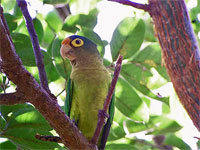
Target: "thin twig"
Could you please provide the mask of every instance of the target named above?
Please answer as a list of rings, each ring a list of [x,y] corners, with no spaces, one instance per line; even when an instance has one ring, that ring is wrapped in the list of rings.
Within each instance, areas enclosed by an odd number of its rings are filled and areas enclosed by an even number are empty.
[[[32,43],[33,48],[35,57],[36,59],[36,64],[38,68],[39,72],[39,76],[41,84],[42,87],[50,93],[50,91],[48,85],[48,81],[44,66],[42,53],[41,52],[37,35],[35,31],[31,16],[30,15],[27,8],[27,4],[25,0],[16,0],[17,3],[21,10],[24,17],[26,21],[26,24],[28,31],[29,32]]]
[[[61,138],[57,136],[53,136],[39,135],[38,132],[35,136],[35,138],[42,141],[46,141],[59,143],[63,143]]]
[[[59,96],[65,91],[65,87],[61,92],[56,95],[57,98]]]
[[[107,1],[111,1],[126,5],[131,6],[136,8],[141,9],[145,11],[149,11],[149,9],[150,9],[148,4],[141,4],[127,0],[109,0]]]
[[[99,136],[105,120],[106,114],[107,111],[110,104],[111,100],[114,90],[115,87],[118,79],[121,68],[122,61],[123,57],[120,55],[119,55],[116,65],[112,81],[107,95],[106,100],[105,100],[103,109],[99,111],[99,117],[97,127],[95,131],[94,135],[91,141],[93,144],[97,144]]]

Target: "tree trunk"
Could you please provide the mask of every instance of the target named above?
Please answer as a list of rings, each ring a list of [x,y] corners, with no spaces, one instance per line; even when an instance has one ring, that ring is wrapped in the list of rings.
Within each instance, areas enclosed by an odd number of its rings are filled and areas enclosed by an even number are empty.
[[[162,49],[162,54],[165,65],[169,76],[172,82],[176,92],[180,100],[193,122],[196,127],[200,132],[200,62],[200,57],[199,50],[190,21],[189,17],[184,0],[149,0],[149,12],[153,20],[155,26],[156,36],[157,36]]]

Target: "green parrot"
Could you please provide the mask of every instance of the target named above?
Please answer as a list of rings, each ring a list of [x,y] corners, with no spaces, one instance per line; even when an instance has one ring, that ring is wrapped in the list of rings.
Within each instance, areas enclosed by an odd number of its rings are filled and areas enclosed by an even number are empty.
[[[64,59],[67,58],[71,63],[72,67],[72,71],[67,86],[67,95],[65,103],[65,112],[71,119],[75,121],[75,123],[84,136],[89,140],[91,140],[94,134],[97,125],[98,119],[98,112],[103,109],[103,105],[107,95],[111,81],[111,75],[103,64],[101,57],[97,49],[97,45],[90,40],[84,37],[76,35],[72,35],[62,41],[62,43],[60,51],[61,55]],[[99,139],[98,145],[99,149],[104,149],[113,119],[114,115],[114,98],[112,98],[110,106],[108,112],[109,116],[106,123],[103,128],[103,130]]]

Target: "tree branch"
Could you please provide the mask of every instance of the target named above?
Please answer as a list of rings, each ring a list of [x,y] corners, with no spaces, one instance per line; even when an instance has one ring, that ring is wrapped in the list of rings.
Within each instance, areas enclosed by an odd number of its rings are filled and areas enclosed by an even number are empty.
[[[39,85],[32,75],[25,69],[18,55],[16,54],[14,46],[12,42],[6,29],[6,24],[2,21],[4,17],[2,11],[0,14],[0,42],[1,44],[0,49],[0,53],[2,61],[2,67],[4,72],[7,76],[13,83],[17,85],[19,91],[24,95],[26,99],[28,99],[30,103],[32,103],[35,107],[44,117],[55,130],[58,134],[62,141],[65,146],[71,149],[96,149],[95,145],[89,143],[87,139],[82,135],[78,129],[70,119],[65,114],[57,103],[56,98],[51,95]]]
[[[104,105],[103,110],[100,110],[99,115],[97,127],[95,131],[94,135],[91,141],[93,144],[97,144],[99,136],[105,120],[106,115],[102,115],[105,114],[107,114],[107,111],[110,104],[113,93],[118,79],[121,68],[122,61],[123,57],[120,55],[119,55],[116,65],[113,78],[108,92],[106,99],[104,103]]]
[[[37,139],[43,141],[47,141],[51,142],[62,143],[62,139],[60,137],[56,136],[49,136],[36,134],[35,137]]]
[[[141,4],[127,0],[109,0],[107,1],[111,1],[126,5],[131,6],[135,8],[141,9],[145,11],[149,11],[149,5],[145,4]]]
[[[181,103],[182,103],[197,129],[200,131],[200,119],[199,117],[200,111],[200,54],[198,45],[191,25],[189,16],[186,7],[184,0],[179,0],[175,1],[169,0],[162,1],[154,0],[149,0],[150,11],[149,11],[154,23],[156,32],[160,45],[162,49],[162,54],[166,69]]]
[[[42,53],[41,52],[37,35],[35,31],[31,16],[30,15],[27,8],[27,4],[25,0],[16,0],[17,3],[21,10],[24,17],[26,21],[26,25],[31,39],[34,52],[34,53],[36,60],[36,64],[38,68],[39,72],[39,76],[41,84],[41,86],[49,92],[50,92],[48,85],[48,81],[44,66]]]
[[[15,93],[1,94],[0,95],[0,104],[3,105],[9,105],[22,104],[26,102],[27,102],[27,100],[22,93],[18,92],[13,92]]]
[[[70,7],[69,6],[69,2],[68,4],[60,5],[56,5],[55,7],[59,15],[62,19],[64,21],[71,13]]]

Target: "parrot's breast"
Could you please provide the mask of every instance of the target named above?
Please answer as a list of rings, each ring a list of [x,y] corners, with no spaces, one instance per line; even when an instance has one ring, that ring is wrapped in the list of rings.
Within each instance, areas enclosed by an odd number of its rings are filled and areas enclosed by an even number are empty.
[[[105,66],[101,68],[93,69],[82,69],[72,70],[71,77],[72,80],[74,85],[73,90],[73,95],[71,109],[70,114],[70,118],[75,121],[78,127],[83,134],[86,138],[91,139],[95,131],[97,125],[98,117],[98,111],[103,108],[103,105],[106,98],[111,80],[111,78],[110,73],[106,70]]]

